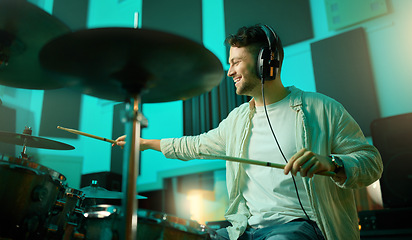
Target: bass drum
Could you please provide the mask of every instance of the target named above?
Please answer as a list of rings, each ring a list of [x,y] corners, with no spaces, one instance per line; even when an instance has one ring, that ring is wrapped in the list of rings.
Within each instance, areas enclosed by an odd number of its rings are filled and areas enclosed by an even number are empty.
[[[42,239],[46,231],[46,221],[55,202],[64,192],[64,187],[66,179],[63,175],[53,170],[39,164],[35,162],[19,158],[9,158],[0,160],[0,232],[0,238],[25,239]]]
[[[204,225],[202,225],[195,221],[191,220],[184,219],[171,215],[159,212],[152,211],[148,210],[140,209],[138,211],[138,220],[137,239],[154,240],[210,240],[212,235],[211,230]]]

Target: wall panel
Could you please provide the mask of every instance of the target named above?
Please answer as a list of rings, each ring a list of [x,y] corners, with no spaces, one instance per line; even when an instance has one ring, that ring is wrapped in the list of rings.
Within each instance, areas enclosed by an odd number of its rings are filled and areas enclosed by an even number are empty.
[[[365,32],[363,28],[358,28],[311,44],[312,58],[317,92],[322,93],[331,97],[342,103],[349,113],[353,116],[360,126],[366,136],[370,136],[370,125],[373,120],[380,117],[380,112],[377,100],[374,77],[372,71],[367,41]]]

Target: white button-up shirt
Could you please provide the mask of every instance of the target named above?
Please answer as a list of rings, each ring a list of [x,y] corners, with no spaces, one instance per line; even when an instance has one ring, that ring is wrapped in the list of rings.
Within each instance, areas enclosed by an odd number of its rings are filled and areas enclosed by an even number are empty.
[[[332,154],[338,156],[342,159],[347,177],[346,181],[340,181],[340,179],[318,175],[311,178],[302,178],[312,210],[316,217],[317,224],[327,239],[360,239],[356,206],[353,189],[365,187],[379,179],[383,170],[383,164],[379,153],[376,148],[368,143],[358,125],[341,104],[330,98],[319,93],[304,92],[294,87],[288,87],[291,92],[290,107],[296,111],[296,122],[298,127],[296,131],[296,149],[305,148],[318,154],[327,156]],[[237,107],[220,123],[218,127],[198,136],[186,136],[181,138],[161,139],[161,152],[168,158],[187,160],[201,158],[200,153],[207,154],[232,156],[245,158],[246,145],[250,132],[251,120],[255,111],[254,100]],[[227,229],[230,239],[235,240],[245,231],[250,214],[240,190],[240,163],[227,161],[226,166],[226,180],[229,197],[229,207],[224,217],[233,225]]]

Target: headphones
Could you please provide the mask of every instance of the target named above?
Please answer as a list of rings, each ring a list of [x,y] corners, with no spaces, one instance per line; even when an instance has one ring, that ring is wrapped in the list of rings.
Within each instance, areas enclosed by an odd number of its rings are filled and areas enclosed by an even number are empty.
[[[259,52],[256,66],[257,68],[257,76],[261,79],[263,83],[268,80],[274,80],[277,74],[277,70],[280,65],[279,57],[279,53],[277,48],[278,38],[274,30],[270,27],[266,25],[259,25],[265,34],[267,38],[269,46],[267,47],[262,47]]]

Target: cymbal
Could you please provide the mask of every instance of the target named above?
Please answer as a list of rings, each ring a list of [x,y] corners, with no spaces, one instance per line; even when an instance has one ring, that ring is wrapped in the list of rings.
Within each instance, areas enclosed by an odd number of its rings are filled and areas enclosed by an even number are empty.
[[[62,35],[71,31],[67,26],[56,18],[34,5],[26,1],[6,0],[0,0],[0,84],[13,87],[32,89],[53,89],[63,87],[62,83],[56,81],[49,76],[40,65],[38,57],[41,48],[52,39],[60,35]]]
[[[79,189],[85,194],[85,198],[107,199],[122,199],[123,195],[123,192],[114,191],[110,191],[104,188],[100,187],[92,186],[92,185]],[[147,197],[136,195],[136,199],[147,199]]]
[[[0,142],[4,142],[6,143],[18,145],[22,145],[23,147],[24,143],[26,147],[41,148],[45,149],[64,150],[70,150],[74,149],[74,147],[70,145],[56,141],[40,137],[36,137],[28,134],[20,134],[8,132],[0,132]]]
[[[191,40],[175,35],[154,30],[127,28],[97,28],[77,31],[60,36],[45,45],[40,52],[40,61],[43,67],[49,70],[62,84],[99,98],[117,101],[123,101],[129,97],[140,95],[141,101],[147,103],[162,102],[187,99],[211,90],[223,79],[223,68],[218,58],[211,52],[203,46]]]

